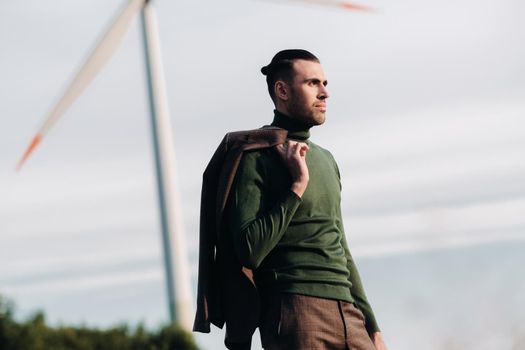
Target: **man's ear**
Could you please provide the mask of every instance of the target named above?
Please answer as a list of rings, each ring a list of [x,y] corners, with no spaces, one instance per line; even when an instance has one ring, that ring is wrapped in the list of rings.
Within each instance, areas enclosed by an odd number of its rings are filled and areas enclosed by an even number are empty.
[[[280,80],[279,80],[275,82],[274,89],[275,95],[278,99],[283,100],[285,101],[289,99],[289,89],[288,85],[284,82]]]

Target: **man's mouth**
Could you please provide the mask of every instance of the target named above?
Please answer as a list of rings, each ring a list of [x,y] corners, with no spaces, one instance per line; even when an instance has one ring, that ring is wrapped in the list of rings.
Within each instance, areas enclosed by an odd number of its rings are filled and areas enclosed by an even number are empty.
[[[317,104],[314,106],[323,112],[326,112],[326,104],[324,103],[320,103],[322,104]]]

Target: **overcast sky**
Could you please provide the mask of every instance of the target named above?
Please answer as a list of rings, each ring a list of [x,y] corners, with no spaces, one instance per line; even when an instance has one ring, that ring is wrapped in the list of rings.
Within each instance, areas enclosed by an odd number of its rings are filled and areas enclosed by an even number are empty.
[[[326,125],[312,130],[312,140],[332,151],[340,167],[343,180],[343,207],[346,229],[353,254],[364,262],[375,259],[503,242],[522,242],[525,238],[525,43],[524,3],[518,0],[398,1],[362,0],[379,10],[375,13],[357,13],[293,2],[236,0],[218,1],[156,1],[174,135],[190,262],[195,279],[201,173],[219,141],[227,131],[254,128],[271,122],[272,108],[260,70],[278,50],[292,47],[309,49],[321,58],[329,83],[330,98]],[[139,20],[135,20],[121,47],[107,66],[52,131],[19,174],[13,169],[44,117],[124,2],[119,0],[53,1],[18,0],[0,2],[0,293],[12,297],[24,311],[43,307],[54,321],[79,322],[106,325],[123,320],[154,325],[166,320],[158,218]],[[382,285],[369,277],[377,295]],[[205,349],[215,349],[203,340]]]

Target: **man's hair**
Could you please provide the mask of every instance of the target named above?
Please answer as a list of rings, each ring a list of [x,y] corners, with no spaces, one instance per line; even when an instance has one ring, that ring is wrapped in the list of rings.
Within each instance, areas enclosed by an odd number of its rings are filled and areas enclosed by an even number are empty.
[[[274,86],[276,81],[281,80],[290,83],[293,77],[293,62],[300,59],[309,61],[320,62],[318,58],[307,50],[299,49],[287,49],[279,52],[274,56],[269,64],[261,68],[262,75],[265,75],[269,93],[273,101],[275,101],[275,97]]]

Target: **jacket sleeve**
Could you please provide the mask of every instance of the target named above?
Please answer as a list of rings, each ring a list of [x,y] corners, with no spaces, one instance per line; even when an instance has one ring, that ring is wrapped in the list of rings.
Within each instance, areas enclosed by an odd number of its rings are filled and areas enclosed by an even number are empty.
[[[287,228],[294,214],[301,202],[301,198],[289,189],[274,203],[270,206],[265,195],[265,172],[264,167],[259,160],[260,152],[246,152],[240,163],[230,195],[228,207],[228,216],[234,248],[242,265],[251,269],[257,268],[272,249],[277,245]]]
[[[380,331],[374,314],[371,306],[366,296],[364,289],[357,267],[349,250],[345,232],[342,217],[341,208],[339,205],[337,214],[338,216],[337,224],[342,234],[342,244],[344,249],[347,262],[347,267],[350,273],[349,278],[351,285],[351,294],[355,301],[357,307],[363,314],[365,318],[365,326],[369,334]],[[332,156],[338,177],[340,182],[340,173],[336,162]]]

